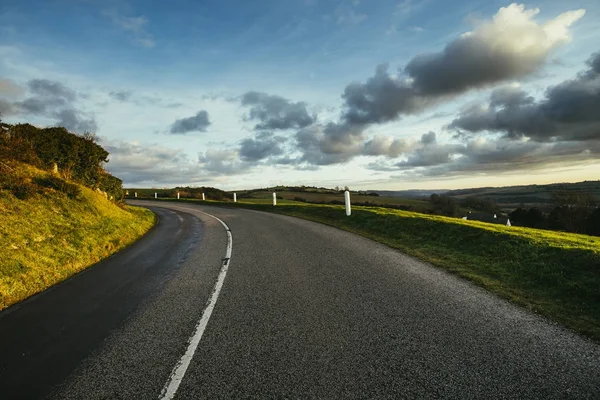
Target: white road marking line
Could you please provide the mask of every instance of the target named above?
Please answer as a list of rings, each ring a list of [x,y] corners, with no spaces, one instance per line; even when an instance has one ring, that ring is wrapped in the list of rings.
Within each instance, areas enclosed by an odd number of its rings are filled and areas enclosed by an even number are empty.
[[[205,330],[223,285],[225,277],[227,273],[230,262],[232,251],[232,235],[228,226],[220,219],[208,213],[195,209],[178,207],[202,213],[215,219],[221,223],[225,229],[228,237],[226,254],[216,283],[208,303],[196,327],[194,334],[190,337],[188,347],[185,353],[181,358],[173,370],[167,384],[164,386],[159,399],[163,400],[167,400],[173,399],[183,379],[200,341]]]

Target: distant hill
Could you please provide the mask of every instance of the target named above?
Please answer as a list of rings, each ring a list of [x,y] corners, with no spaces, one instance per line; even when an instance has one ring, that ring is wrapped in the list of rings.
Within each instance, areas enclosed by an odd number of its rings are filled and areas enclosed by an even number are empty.
[[[559,183],[543,185],[530,185],[499,187],[492,187],[465,189],[447,191],[445,194],[457,199],[462,199],[468,197],[482,197],[493,201],[504,208],[516,208],[524,205],[528,207],[537,206],[542,208],[552,206],[554,202],[554,194],[560,192],[581,192],[588,193],[600,199],[600,181],[586,181],[575,183]]]
[[[431,190],[403,190],[399,191],[381,190],[374,190],[371,192],[375,192],[382,196],[392,197],[409,198],[427,198],[434,194],[444,194],[448,192],[448,189],[433,189]]]

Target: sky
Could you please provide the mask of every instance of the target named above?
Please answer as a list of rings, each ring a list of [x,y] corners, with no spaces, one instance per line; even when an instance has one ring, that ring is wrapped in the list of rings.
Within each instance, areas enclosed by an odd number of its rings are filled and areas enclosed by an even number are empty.
[[[348,186],[352,189],[443,189],[600,180],[600,23],[600,3],[596,0],[554,0],[520,3],[491,0],[173,0],[166,2],[139,0],[1,0],[0,5],[0,111],[3,122],[65,127],[75,133],[94,132],[110,154],[106,169],[123,180],[125,187],[213,186],[227,190],[267,187],[277,185]]]

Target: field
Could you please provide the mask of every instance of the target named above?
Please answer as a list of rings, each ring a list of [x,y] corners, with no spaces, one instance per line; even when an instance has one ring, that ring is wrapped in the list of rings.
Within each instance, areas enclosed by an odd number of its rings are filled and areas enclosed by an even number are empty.
[[[23,200],[16,197],[8,190],[3,190],[0,184],[0,310],[43,290],[69,277],[134,242],[154,225],[154,215],[146,209],[134,207],[120,207],[107,199],[101,194],[78,184],[80,193],[74,198],[51,188],[36,188],[43,191]],[[15,174],[24,183],[23,187],[30,187],[32,180],[47,179],[53,175],[24,164],[13,162],[11,166]]]
[[[319,222],[353,232],[385,244],[465,278],[503,297],[554,320],[595,340],[600,341],[600,238],[596,237],[526,228],[512,227],[384,208],[364,207],[354,207],[350,217],[346,217],[343,206],[331,205],[316,205],[286,200],[273,207],[268,199],[241,198],[236,204],[229,202],[209,202],[209,204],[231,207],[242,207],[290,215]]]
[[[295,204],[299,202],[304,202],[318,204],[343,204],[344,200],[344,195],[339,191],[321,188],[307,188],[302,191],[298,191],[288,188],[279,187],[281,188],[275,188],[255,190],[244,190],[236,191],[237,197],[240,201],[248,200],[255,203],[272,204],[272,193],[276,192],[280,204],[292,201],[288,204]],[[373,196],[352,192],[352,203],[373,206],[395,207],[404,209],[408,209],[419,212],[426,212],[432,205],[426,200],[412,199],[384,196]],[[126,198],[133,199],[136,192],[139,198],[153,198],[156,192],[158,198],[176,198],[178,189],[156,189],[142,188],[140,189],[127,189],[128,194]],[[223,192],[228,198],[232,202],[233,192]],[[207,194],[207,200],[212,200],[211,195]]]

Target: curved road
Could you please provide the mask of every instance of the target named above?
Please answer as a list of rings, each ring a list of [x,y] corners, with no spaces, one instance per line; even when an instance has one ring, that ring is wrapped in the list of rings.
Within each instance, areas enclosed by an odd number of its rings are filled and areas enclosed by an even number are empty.
[[[151,208],[161,219],[156,228],[131,247],[50,290],[0,313],[0,388],[1,398],[140,399],[179,398],[399,398],[600,399],[600,347],[539,317],[495,297],[469,283],[367,239],[326,226],[294,218],[248,210],[149,201],[137,203]],[[228,244],[227,226],[233,238],[231,259],[227,259]]]

